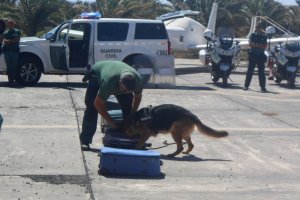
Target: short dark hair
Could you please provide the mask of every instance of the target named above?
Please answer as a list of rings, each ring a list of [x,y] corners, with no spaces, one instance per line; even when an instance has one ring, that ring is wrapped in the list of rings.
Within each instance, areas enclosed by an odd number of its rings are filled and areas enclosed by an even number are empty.
[[[263,23],[259,23],[256,25],[256,29],[263,29],[264,28],[264,24]]]
[[[121,83],[130,91],[133,91],[136,85],[136,80],[133,74],[129,72],[126,72],[122,74],[120,78]]]

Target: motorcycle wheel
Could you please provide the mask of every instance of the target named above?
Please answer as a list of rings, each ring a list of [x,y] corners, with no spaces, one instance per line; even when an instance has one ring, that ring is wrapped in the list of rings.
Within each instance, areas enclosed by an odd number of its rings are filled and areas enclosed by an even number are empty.
[[[288,88],[292,89],[295,88],[295,82],[296,74],[294,73],[288,73],[287,82],[287,84]]]
[[[273,77],[275,83],[279,84],[282,80],[280,77],[276,76]]]
[[[226,71],[222,71],[221,74],[222,79],[223,83],[223,87],[227,87],[228,81],[228,72]]]
[[[217,83],[219,79],[219,77],[217,76],[211,75],[211,78],[214,83]]]

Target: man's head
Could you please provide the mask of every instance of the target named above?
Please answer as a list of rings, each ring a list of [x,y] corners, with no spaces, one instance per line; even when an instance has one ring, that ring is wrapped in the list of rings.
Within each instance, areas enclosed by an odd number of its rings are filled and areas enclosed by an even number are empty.
[[[10,29],[14,28],[15,24],[16,24],[14,20],[10,19],[7,20],[7,25],[8,29]]]
[[[263,32],[264,27],[263,23],[258,23],[256,26],[256,31],[261,32]]]
[[[136,85],[136,81],[134,76],[133,74],[129,72],[126,72],[122,74],[119,81],[119,84],[121,92],[128,93],[133,91]]]

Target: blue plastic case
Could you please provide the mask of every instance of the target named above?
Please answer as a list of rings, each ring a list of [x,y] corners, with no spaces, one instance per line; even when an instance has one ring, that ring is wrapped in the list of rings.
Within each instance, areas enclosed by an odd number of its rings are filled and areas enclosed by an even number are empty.
[[[141,176],[161,176],[160,167],[160,153],[156,151],[152,150],[145,151],[143,150],[136,150],[122,149],[106,147],[102,147],[100,155],[99,174],[104,175],[118,175]]]

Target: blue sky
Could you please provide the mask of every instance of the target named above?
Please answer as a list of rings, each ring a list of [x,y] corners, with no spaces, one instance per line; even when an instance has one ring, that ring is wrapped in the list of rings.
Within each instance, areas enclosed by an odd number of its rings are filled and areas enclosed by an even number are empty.
[[[294,0],[275,0],[285,5],[297,5],[296,1]]]

